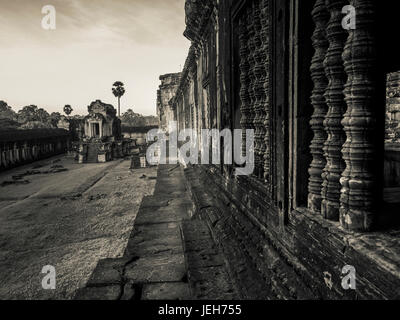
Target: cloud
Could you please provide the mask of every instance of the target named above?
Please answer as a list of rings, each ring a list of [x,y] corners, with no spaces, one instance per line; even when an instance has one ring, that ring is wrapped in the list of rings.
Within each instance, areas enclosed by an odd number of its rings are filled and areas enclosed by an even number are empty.
[[[0,80],[0,99],[5,100],[16,109],[28,104],[36,104],[53,111],[59,111],[64,104],[75,104],[75,109],[82,113],[86,112],[86,106],[98,97],[114,103],[110,89],[113,82],[117,80],[125,81],[127,88],[127,93],[122,102],[124,106],[146,114],[155,114],[156,92],[159,83],[158,78],[160,74],[179,71],[179,65],[184,65],[189,43],[182,35],[184,28],[184,0],[37,0],[0,0],[0,47],[0,69],[2,73]],[[41,28],[41,8],[48,4],[54,5],[57,13],[57,29],[53,31],[46,31]]]

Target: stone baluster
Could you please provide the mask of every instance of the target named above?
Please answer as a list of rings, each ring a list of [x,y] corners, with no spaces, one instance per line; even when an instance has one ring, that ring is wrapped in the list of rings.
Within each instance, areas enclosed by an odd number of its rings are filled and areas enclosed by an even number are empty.
[[[323,64],[329,44],[326,37],[326,27],[329,19],[329,15],[325,4],[325,0],[317,0],[312,12],[312,16],[316,26],[312,39],[315,53],[312,59],[311,72],[312,79],[314,83],[311,100],[314,110],[310,124],[313,131],[314,135],[310,148],[313,159],[309,171],[310,176],[309,181],[309,187],[308,206],[311,211],[320,213],[321,207],[322,175],[326,162],[323,152],[323,149],[327,136],[323,125],[328,108],[324,96],[328,83]]]
[[[326,5],[330,13],[330,19],[327,26],[327,38],[329,42],[329,46],[324,63],[325,69],[329,82],[325,95],[326,102],[329,108],[324,122],[324,126],[328,136],[324,148],[324,154],[327,162],[322,176],[323,180],[321,213],[327,219],[339,222],[340,194],[341,189],[340,180],[341,176],[345,168],[345,164],[342,157],[342,149],[346,136],[341,123],[346,107],[346,103],[344,99],[344,87],[347,77],[344,68],[342,56],[348,33],[342,26],[342,20],[343,18],[342,9],[348,2],[345,0],[326,0]]]
[[[350,4],[356,8],[356,29],[350,30],[343,54],[345,68],[348,78],[345,88],[345,98],[347,105],[347,111],[342,122],[347,138],[342,151],[346,166],[340,181],[342,186],[340,202],[340,221],[345,228],[360,231],[367,231],[372,228],[376,211],[376,200],[382,190],[376,190],[377,168],[381,164],[377,162],[377,140],[376,123],[379,104],[377,89],[377,63],[376,40],[374,31],[374,0],[352,0]]]

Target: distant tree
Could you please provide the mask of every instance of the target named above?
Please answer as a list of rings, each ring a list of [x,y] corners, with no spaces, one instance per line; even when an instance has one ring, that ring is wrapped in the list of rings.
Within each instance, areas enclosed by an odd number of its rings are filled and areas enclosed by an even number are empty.
[[[121,120],[123,124],[131,126],[135,126],[136,121],[138,116],[141,116],[138,114],[134,113],[132,109],[129,109],[122,115]]]
[[[0,118],[0,132],[3,131],[14,130],[20,128],[21,124],[13,120],[6,118]]]
[[[37,121],[41,122],[41,123],[45,124],[49,122],[50,122],[50,116],[48,112],[42,108],[39,108],[36,113],[37,117]]]
[[[122,123],[124,126],[135,127],[158,126],[159,125],[158,118],[154,116],[144,116],[140,114],[133,112],[133,109],[129,109],[122,115],[121,119]]]
[[[51,114],[49,118],[49,122],[50,122],[52,126],[56,128],[58,124],[58,123],[61,119],[62,115],[58,112],[55,112],[51,113]]]
[[[125,94],[126,90],[125,92],[124,84],[122,82],[118,81],[113,84],[113,86],[112,91],[114,95],[114,96],[118,98],[118,117],[120,117],[120,101],[121,97]]]
[[[19,128],[24,129],[45,129],[52,128],[52,125],[49,123],[44,123],[40,121],[30,121],[24,124]]]
[[[25,123],[33,121],[39,121],[38,111],[38,107],[34,105],[24,106],[19,112],[18,110],[18,121],[21,123]]]
[[[73,111],[72,107],[69,105],[65,105],[63,110],[66,115],[69,116]]]
[[[17,119],[17,115],[8,104],[4,101],[0,101],[0,119],[16,120]]]

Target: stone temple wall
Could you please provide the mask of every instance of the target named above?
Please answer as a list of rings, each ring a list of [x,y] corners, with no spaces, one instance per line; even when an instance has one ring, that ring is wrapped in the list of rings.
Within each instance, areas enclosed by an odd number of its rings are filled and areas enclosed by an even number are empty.
[[[397,188],[391,188],[390,202],[383,202],[381,176],[383,157],[375,157],[377,150],[383,150],[384,139],[375,142],[377,129],[383,137],[384,117],[375,117],[377,110],[384,110],[385,100],[378,88],[384,88],[383,73],[377,76],[372,68],[378,60],[373,54],[378,48],[370,30],[371,12],[368,0],[356,1],[360,26],[352,37],[341,26],[343,1],[222,0],[218,2],[186,0],[186,36],[192,43],[176,95],[170,103],[177,112],[178,128],[254,129],[255,171],[250,176],[235,176],[236,165],[189,165],[186,174],[197,209],[195,217],[207,222],[214,239],[222,249],[231,270],[231,275],[246,299],[400,299],[400,229],[396,220],[398,216]],[[341,285],[345,266],[355,267],[357,277],[357,290],[349,290]],[[398,102],[392,96],[388,101],[391,111]],[[390,111],[390,119],[397,121],[398,113]],[[396,87],[396,76],[390,76],[389,83]],[[393,162],[392,171],[399,167]],[[296,34],[291,36],[292,24]],[[360,53],[367,55],[365,59],[359,57]]]
[[[67,152],[69,147],[71,138],[68,131],[60,129],[35,129],[31,130],[20,130],[4,132],[0,133],[0,171],[6,170],[15,167]]]
[[[167,130],[169,122],[174,121],[175,119],[175,115],[174,110],[170,107],[169,102],[174,96],[178,87],[181,73],[173,73],[171,74],[167,74],[160,76],[161,84],[158,91],[157,98],[157,114],[159,118],[160,122],[160,126],[162,130]]]

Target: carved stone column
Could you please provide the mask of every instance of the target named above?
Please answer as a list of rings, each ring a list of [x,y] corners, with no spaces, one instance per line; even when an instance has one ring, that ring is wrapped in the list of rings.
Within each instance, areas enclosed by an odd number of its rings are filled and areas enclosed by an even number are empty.
[[[374,33],[374,21],[375,17],[374,0],[352,0],[351,4],[356,8],[356,29],[350,31],[343,55],[345,70],[348,76],[348,80],[345,86],[345,98],[348,108],[342,122],[347,138],[342,150],[344,159],[346,163],[346,168],[341,178],[342,192],[341,196],[340,217],[341,224],[348,229],[362,231],[367,231],[371,229],[376,211],[376,202],[379,192],[376,188],[376,182],[377,178],[376,169],[380,164],[376,162],[377,157],[376,140],[375,142],[377,114],[379,106],[377,96],[377,58],[376,41]]]
[[[330,13],[330,19],[327,26],[327,38],[329,41],[329,46],[324,63],[326,74],[329,80],[329,84],[325,94],[326,101],[329,108],[324,122],[324,126],[328,136],[324,148],[324,153],[327,163],[322,176],[323,180],[321,213],[324,217],[331,220],[339,221],[340,195],[341,188],[340,181],[341,176],[345,168],[345,164],[342,157],[342,149],[346,136],[341,123],[346,107],[346,103],[344,99],[344,87],[347,77],[344,68],[342,56],[348,33],[342,26],[342,20],[343,18],[342,9],[348,2],[344,0],[326,0],[326,5]]]
[[[316,26],[312,39],[315,53],[312,59],[311,72],[312,79],[314,83],[314,88],[312,93],[311,100],[314,110],[310,124],[313,131],[314,135],[310,148],[313,159],[309,171],[310,176],[308,190],[309,190],[308,203],[309,209],[314,212],[320,212],[321,208],[322,174],[324,167],[325,169],[326,161],[323,152],[323,147],[327,137],[323,124],[328,110],[324,96],[328,83],[323,64],[329,44],[326,37],[326,27],[329,19],[329,15],[325,4],[325,0],[317,0],[312,12],[312,16]]]

